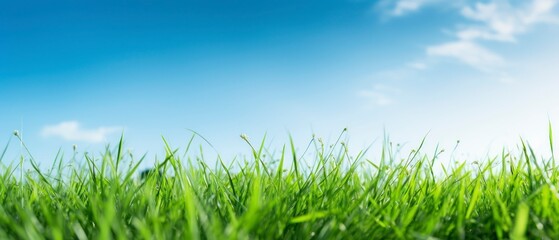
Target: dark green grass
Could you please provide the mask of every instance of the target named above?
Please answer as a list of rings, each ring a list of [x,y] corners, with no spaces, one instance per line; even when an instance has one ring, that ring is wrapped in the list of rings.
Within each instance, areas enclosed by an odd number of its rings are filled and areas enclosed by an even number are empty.
[[[313,140],[305,154],[307,161],[301,159],[303,153],[296,152],[292,142],[287,144],[277,156],[264,155],[263,143],[254,145],[243,136],[253,150],[248,158],[227,164],[218,158],[218,167],[208,167],[202,157],[181,158],[165,143],[168,156],[155,167],[166,175],[150,174],[144,181],[138,178],[140,160],[122,153],[122,140],[115,150],[94,156],[86,155],[82,163],[69,165],[60,158],[49,171],[40,171],[31,155],[27,153],[22,161],[31,164],[32,168],[24,172],[18,171],[18,166],[7,165],[0,174],[0,239],[268,239],[559,239],[559,171],[555,166],[553,157],[546,159],[536,158],[530,147],[523,143],[519,155],[505,153],[478,163],[444,164],[435,156],[422,155],[420,148],[401,158],[396,157],[390,147],[384,147],[375,160],[363,158],[364,152],[352,157],[348,153],[346,145],[341,142],[331,147]],[[442,165],[440,172],[432,170]]]

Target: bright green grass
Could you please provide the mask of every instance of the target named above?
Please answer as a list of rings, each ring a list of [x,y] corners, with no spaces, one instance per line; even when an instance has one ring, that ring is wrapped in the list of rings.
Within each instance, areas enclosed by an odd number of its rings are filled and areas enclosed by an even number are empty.
[[[538,159],[526,144],[521,154],[511,155],[506,153],[478,164],[452,164],[438,172],[433,170],[442,160],[413,151],[408,157],[397,159],[389,147],[378,153],[376,160],[364,159],[362,154],[350,158],[344,143],[324,147],[321,141],[312,141],[306,153],[295,151],[292,143],[288,143],[277,156],[264,156],[265,149],[245,139],[253,149],[252,156],[227,166],[219,159],[217,167],[208,167],[202,157],[182,159],[165,143],[168,156],[157,166],[169,176],[162,179],[152,174],[146,181],[138,180],[138,160],[122,153],[122,140],[115,150],[96,156],[87,155],[81,167],[58,161],[53,170],[41,172],[30,155],[24,159],[34,166],[32,170],[21,173],[15,165],[7,165],[0,174],[0,239],[227,239],[559,239],[559,194],[557,189],[559,174],[553,159]],[[303,164],[302,155],[310,165]]]

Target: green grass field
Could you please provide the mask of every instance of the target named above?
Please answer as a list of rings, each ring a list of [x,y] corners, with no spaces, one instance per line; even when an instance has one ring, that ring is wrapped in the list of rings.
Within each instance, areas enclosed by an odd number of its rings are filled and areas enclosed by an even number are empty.
[[[363,152],[354,156],[349,156],[345,143],[337,142],[331,146],[314,139],[306,151],[296,151],[291,141],[275,157],[265,153],[264,142],[252,142],[243,136],[252,149],[247,158],[233,161],[218,161],[217,167],[205,165],[203,156],[182,158],[166,142],[167,157],[155,166],[166,175],[151,174],[144,180],[139,179],[141,159],[134,159],[122,151],[122,140],[114,148],[96,156],[86,155],[80,164],[69,164],[69,159],[57,159],[49,171],[40,171],[35,159],[28,153],[10,165],[6,159],[1,159],[4,166],[0,176],[0,239],[466,239],[559,239],[559,171],[555,165],[553,156],[548,159],[537,158],[529,146],[521,142],[519,154],[506,153],[477,163],[457,163],[441,167],[437,154],[423,154],[420,146],[405,157],[395,157],[393,149],[387,143],[376,159],[365,159]],[[34,167],[22,172],[18,165],[27,163]]]

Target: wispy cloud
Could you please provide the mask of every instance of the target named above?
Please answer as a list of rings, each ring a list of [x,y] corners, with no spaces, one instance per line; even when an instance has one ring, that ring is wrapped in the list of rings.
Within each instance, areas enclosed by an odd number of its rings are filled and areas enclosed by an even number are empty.
[[[419,8],[426,4],[427,0],[402,0],[397,2],[392,12],[393,14],[397,16],[405,14],[409,12],[417,11]]]
[[[407,64],[407,66],[417,70],[424,70],[428,68],[428,66],[425,62],[417,61],[416,62],[412,62]]]
[[[434,56],[449,57],[454,58],[464,63],[481,70],[488,71],[497,67],[503,66],[505,62],[502,57],[483,47],[479,45],[469,41],[459,40],[461,41],[450,42],[438,45],[428,47],[426,51],[428,56]]]
[[[427,46],[425,51],[428,57],[438,57],[454,59],[480,70],[487,72],[503,72],[495,69],[501,69],[507,65],[506,59],[499,54],[485,47],[485,42],[516,42],[518,36],[527,32],[535,25],[541,23],[559,23],[558,19],[553,10],[558,4],[559,0],[541,0],[519,1],[494,0],[486,1],[448,1],[426,0],[398,0],[387,11],[394,16],[400,16],[410,12],[416,11],[428,4],[449,5],[463,17],[463,22],[459,23],[451,33],[456,39],[446,42]],[[417,65],[409,67],[415,68]]]
[[[86,129],[82,128],[79,122],[75,121],[66,121],[58,124],[45,126],[42,130],[41,135],[44,137],[58,137],[68,141],[79,141],[93,143],[99,143],[105,141],[107,137],[111,134],[116,132],[123,128],[119,127],[100,127],[93,129]]]
[[[379,2],[383,9],[387,10],[387,13],[392,16],[402,16],[419,10],[425,6],[434,3],[438,2],[440,0],[400,0],[396,1],[392,0],[387,0]]]
[[[375,84],[372,89],[358,91],[358,95],[361,97],[369,99],[372,104],[372,105],[380,107],[390,105],[394,103],[393,96],[395,94],[399,92],[399,89],[391,87],[381,84]]]
[[[483,71],[488,71],[505,66],[506,60],[498,54],[489,50],[482,46],[482,41],[505,42],[516,42],[517,35],[524,33],[536,23],[547,22],[552,22],[553,17],[552,12],[558,0],[540,0],[524,1],[521,3],[514,3],[507,1],[502,1],[494,0],[487,2],[478,2],[473,5],[466,5],[460,8],[461,15],[470,23],[458,29],[454,34],[457,40],[427,47],[426,51],[428,56],[437,56],[454,58],[464,63]]]
[[[512,4],[506,1],[495,1],[484,3],[479,2],[472,6],[464,6],[460,12],[463,17],[478,24],[469,25],[457,31],[456,36],[462,40],[486,40],[506,42],[512,42],[516,41],[516,36],[525,32],[533,25],[537,23],[548,22],[555,22],[552,12],[553,8],[557,5],[557,0],[534,0],[527,1],[522,4]]]

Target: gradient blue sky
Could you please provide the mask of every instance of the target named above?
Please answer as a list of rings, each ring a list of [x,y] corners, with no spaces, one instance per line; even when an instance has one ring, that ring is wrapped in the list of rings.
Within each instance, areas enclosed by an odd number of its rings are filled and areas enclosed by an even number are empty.
[[[460,138],[460,152],[477,156],[517,143],[519,135],[525,137],[537,147],[546,149],[547,121],[559,122],[559,9],[557,0],[508,1],[500,0],[472,1],[417,0],[373,1],[359,0],[261,1],[195,1],[4,1],[0,10],[0,124],[0,145],[8,142],[13,131],[18,128],[34,155],[44,162],[50,161],[60,146],[68,154],[75,143],[80,151],[97,151],[108,143],[115,143],[124,130],[127,148],[136,153],[162,154],[161,136],[167,137],[173,146],[184,146],[190,136],[187,128],[196,130],[209,140],[227,159],[238,153],[248,153],[248,148],[238,136],[243,132],[257,142],[267,132],[273,147],[281,147],[290,131],[300,145],[304,147],[313,132],[327,139],[333,138],[347,126],[351,147],[359,149],[382,138],[385,128],[395,142],[417,144],[428,131],[430,145],[438,143],[450,150]],[[20,148],[13,137],[8,158],[15,159]]]

